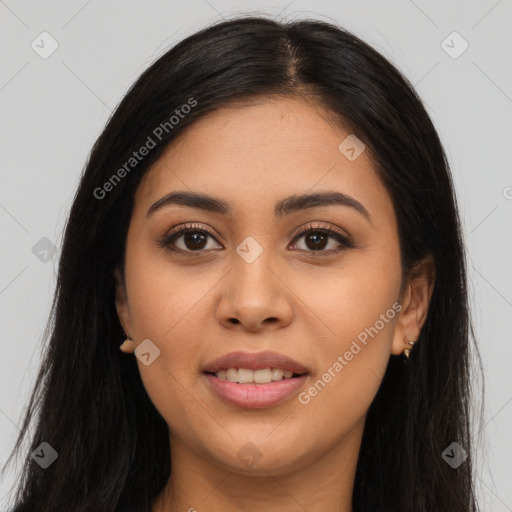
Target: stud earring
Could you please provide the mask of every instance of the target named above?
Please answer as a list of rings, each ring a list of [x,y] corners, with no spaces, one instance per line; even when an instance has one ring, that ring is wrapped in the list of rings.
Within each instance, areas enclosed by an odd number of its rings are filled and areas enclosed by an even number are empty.
[[[133,340],[128,337],[127,337],[123,344],[119,347],[122,352],[127,353],[133,353],[135,349],[135,344]]]
[[[411,347],[404,350],[404,354],[407,359],[409,359],[410,353],[412,349],[414,344],[417,341],[411,341],[406,338],[405,338],[407,342]]]

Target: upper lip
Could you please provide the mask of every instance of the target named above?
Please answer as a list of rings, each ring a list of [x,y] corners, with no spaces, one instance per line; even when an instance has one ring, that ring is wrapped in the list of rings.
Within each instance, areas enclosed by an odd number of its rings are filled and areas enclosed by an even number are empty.
[[[309,372],[308,368],[302,364],[285,355],[276,352],[268,351],[254,353],[237,351],[222,356],[212,361],[205,366],[203,372],[214,373],[222,369],[235,368],[244,368],[254,370],[268,368],[277,368],[291,371],[298,374],[303,374]]]

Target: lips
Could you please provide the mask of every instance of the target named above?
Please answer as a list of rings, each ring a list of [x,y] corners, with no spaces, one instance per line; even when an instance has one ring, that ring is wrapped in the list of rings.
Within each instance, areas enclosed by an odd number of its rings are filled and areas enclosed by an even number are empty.
[[[303,387],[309,378],[309,371],[307,367],[285,355],[268,351],[258,353],[236,352],[225,355],[207,364],[203,369],[203,375],[210,390],[223,401],[238,408],[259,409],[273,407],[287,401]],[[226,372],[236,373],[237,378],[230,377],[226,378]],[[269,381],[268,373],[272,373],[272,381]]]

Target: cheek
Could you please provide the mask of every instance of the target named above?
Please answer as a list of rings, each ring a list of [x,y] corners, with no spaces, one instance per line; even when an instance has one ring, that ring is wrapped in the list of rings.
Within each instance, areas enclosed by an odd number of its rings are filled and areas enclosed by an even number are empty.
[[[343,422],[352,423],[364,414],[376,394],[386,370],[390,355],[395,325],[401,306],[398,302],[401,279],[401,271],[398,251],[392,252],[388,251],[386,257],[381,253],[356,254],[345,261],[343,266],[330,274],[329,278],[316,279],[312,288],[310,279],[295,280],[301,287],[299,294],[307,298],[307,305],[321,321],[325,335],[315,346],[317,369],[310,387],[306,389],[299,402],[313,409],[319,414],[326,410],[335,412],[345,418]],[[310,336],[315,340],[315,332],[310,331]]]
[[[392,307],[399,297],[401,281],[401,270],[398,251],[393,250],[393,244],[385,252],[361,250],[348,253],[339,265],[331,267],[328,272],[323,269],[304,272],[297,271],[293,278],[294,290],[308,308],[314,313],[324,326],[326,338],[321,344],[328,349],[341,349],[352,340],[378,322],[380,339],[388,338],[391,343],[392,321],[396,315]],[[383,321],[380,315],[385,315]]]
[[[186,424],[207,422],[199,401],[191,399],[199,370],[197,356],[205,340],[204,307],[208,292],[215,285],[216,279],[206,273],[200,276],[196,267],[194,278],[193,270],[183,271],[164,258],[142,249],[134,249],[127,258],[126,265],[127,289],[130,300],[130,311],[134,336],[138,342],[149,338],[160,350],[160,354],[151,365],[146,366],[137,358],[137,363],[144,386],[156,407],[169,424],[175,427],[181,424],[186,433]]]
[[[127,262],[127,289],[130,300],[130,312],[134,328],[134,334],[139,340],[150,338],[161,350],[161,358],[168,358],[175,363],[177,359],[185,359],[187,354],[194,353],[203,336],[204,326],[201,321],[204,311],[201,315],[208,292],[214,287],[216,281],[215,276],[200,272],[196,269],[183,270],[168,262],[162,257],[135,255],[131,269]]]
[[[173,263],[167,250],[154,247],[151,233],[135,223],[128,235],[126,262],[126,280],[131,319],[140,337],[154,338],[162,342],[162,336],[171,332],[174,328],[200,300],[208,284],[208,274],[199,270],[197,266],[180,266]],[[196,279],[191,278],[195,275]]]

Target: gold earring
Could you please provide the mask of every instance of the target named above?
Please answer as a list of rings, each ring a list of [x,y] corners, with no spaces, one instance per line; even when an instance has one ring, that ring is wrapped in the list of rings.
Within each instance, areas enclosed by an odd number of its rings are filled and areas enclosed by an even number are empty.
[[[412,349],[415,342],[416,341],[411,341],[406,338],[405,338],[407,342],[411,347],[410,349],[408,348],[404,350],[404,354],[407,359],[409,359],[410,353]]]
[[[120,350],[124,352],[125,353],[133,353],[135,349],[135,342],[128,337],[126,339],[120,347]]]

